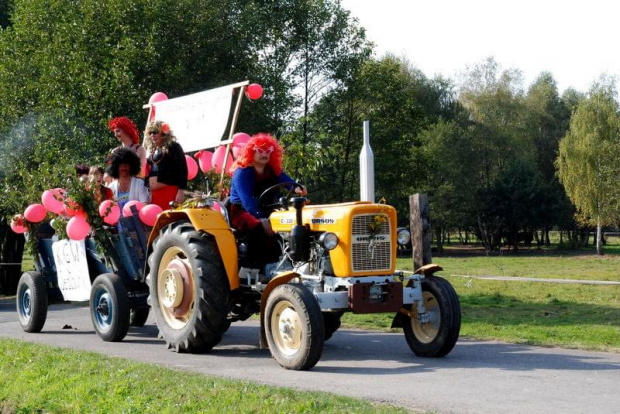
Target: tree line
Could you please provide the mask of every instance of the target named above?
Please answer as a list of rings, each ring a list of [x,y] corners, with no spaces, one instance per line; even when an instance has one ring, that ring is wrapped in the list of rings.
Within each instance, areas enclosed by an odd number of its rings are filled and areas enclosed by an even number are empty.
[[[359,160],[363,120],[371,120],[371,145],[375,154],[376,194],[397,207],[400,221],[406,222],[409,193],[424,192],[430,196],[434,231],[440,248],[447,232],[457,230],[475,235],[491,251],[506,241],[515,247],[521,232],[534,232],[539,243],[547,243],[550,229],[561,229],[564,242],[573,246],[583,243],[591,225],[609,225],[616,221],[612,160],[617,150],[618,107],[613,80],[602,79],[586,93],[569,89],[560,94],[551,73],[543,73],[525,89],[519,70],[502,68],[491,58],[465,70],[462,79],[429,78],[406,59],[390,55],[376,56],[363,28],[337,0],[79,0],[8,0],[0,3],[0,178],[4,197],[0,197],[0,235],[6,235],[8,218],[38,198],[43,190],[61,185],[76,163],[99,163],[116,142],[105,126],[109,117],[125,115],[144,125],[147,114],[141,107],[156,90],[175,97],[247,79],[264,85],[264,99],[244,104],[237,129],[248,133],[271,132],[286,146],[286,170],[307,184],[313,202],[336,202],[359,199]],[[14,243],[8,236],[2,237],[3,261]]]

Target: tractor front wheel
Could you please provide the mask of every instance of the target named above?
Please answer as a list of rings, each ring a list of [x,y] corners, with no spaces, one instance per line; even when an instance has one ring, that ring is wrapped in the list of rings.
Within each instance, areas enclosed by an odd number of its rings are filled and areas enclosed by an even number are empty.
[[[265,310],[265,327],[267,340],[271,354],[282,367],[293,370],[306,370],[312,368],[320,359],[324,345],[324,333],[323,318],[320,307],[311,291],[301,284],[284,284],[276,287],[268,297]]]
[[[150,274],[147,278],[150,292],[150,304],[160,332],[168,347],[177,352],[207,352],[220,342],[223,334],[229,326],[227,318],[230,308],[230,289],[227,275],[217,246],[213,237],[201,231],[196,231],[188,221],[179,221],[164,227],[153,245],[153,252],[149,257]]]
[[[125,286],[119,275],[112,273],[105,273],[98,276],[94,281],[91,288],[90,299],[90,307],[91,319],[96,332],[104,342],[117,342],[122,340],[128,333],[130,312],[128,294]]]
[[[410,348],[416,355],[424,357],[442,357],[448,354],[454,347],[459,337],[461,318],[460,303],[457,295],[451,284],[441,277],[431,276],[422,280],[422,294],[425,313],[420,315],[415,304],[406,307],[411,316],[404,323],[404,332],[406,340]]]
[[[36,333],[41,331],[46,321],[48,306],[47,289],[42,276],[39,272],[29,271],[22,274],[19,280],[17,287],[16,306],[20,325],[25,332]]]

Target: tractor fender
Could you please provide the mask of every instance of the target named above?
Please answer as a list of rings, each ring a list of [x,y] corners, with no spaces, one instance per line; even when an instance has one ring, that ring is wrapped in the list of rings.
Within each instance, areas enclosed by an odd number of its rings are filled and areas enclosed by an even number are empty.
[[[238,263],[236,242],[232,230],[223,218],[220,212],[209,209],[184,209],[165,211],[160,214],[150,233],[147,244],[148,248],[147,258],[152,251],[152,244],[159,234],[160,230],[171,223],[183,220],[189,220],[195,229],[209,234],[214,237],[228,277],[231,290],[239,289],[240,284],[238,274]],[[144,273],[148,274],[148,270]]]
[[[403,328],[406,323],[409,323],[409,321],[412,317],[412,311],[407,309],[403,307],[396,313],[391,324],[391,328]],[[413,274],[419,274],[425,277],[432,277],[436,271],[443,271],[443,268],[436,264],[427,264],[417,269]],[[406,285],[410,287],[413,281],[411,279]]]
[[[264,349],[268,348],[268,346],[265,331],[265,311],[267,300],[270,294],[277,286],[288,283],[294,278],[299,276],[299,274],[295,272],[288,272],[277,275],[270,280],[267,286],[264,290],[261,296],[260,315],[260,333],[259,348]]]

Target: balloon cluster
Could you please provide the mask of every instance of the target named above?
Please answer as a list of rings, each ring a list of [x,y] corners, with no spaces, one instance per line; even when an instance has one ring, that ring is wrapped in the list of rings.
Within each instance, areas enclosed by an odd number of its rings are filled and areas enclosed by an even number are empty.
[[[226,160],[226,165],[223,164],[226,157],[226,152],[228,148],[226,145],[218,146],[213,152],[205,150],[198,151],[194,156],[198,161],[198,165],[195,164],[194,159],[194,175],[190,178],[190,163],[188,160],[188,180],[194,178],[197,173],[198,166],[199,166],[201,171],[204,173],[214,170],[216,174],[220,174],[223,170],[230,174],[234,159],[238,158],[240,153],[243,148],[251,138],[248,134],[241,132],[233,135],[233,141],[228,156]]]
[[[66,196],[66,191],[60,187],[44,191],[41,198],[42,204],[32,204],[27,207],[23,214],[18,214],[13,217],[10,224],[11,229],[17,234],[28,232],[31,224],[39,223],[47,217],[48,212],[69,218],[66,225],[66,234],[72,240],[82,240],[90,234],[92,229],[85,211],[80,205]],[[158,205],[150,204],[145,206],[140,201],[129,201],[124,207],[122,212],[123,216],[128,217],[132,215],[131,206],[135,205],[140,219],[146,226],[153,226],[162,210]],[[105,224],[115,225],[121,217],[121,211],[117,203],[111,200],[105,200],[99,206],[99,214]]]

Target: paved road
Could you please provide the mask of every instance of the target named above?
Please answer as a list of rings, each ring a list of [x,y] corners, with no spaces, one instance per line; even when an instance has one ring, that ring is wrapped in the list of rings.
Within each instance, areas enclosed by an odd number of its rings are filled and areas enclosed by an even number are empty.
[[[43,332],[39,334],[25,334],[19,326],[12,301],[0,300],[0,336],[20,339],[57,346],[91,351],[200,373],[254,381],[265,384],[324,391],[442,413],[619,413],[618,385],[620,381],[620,355],[614,354],[545,348],[461,339],[451,354],[442,359],[426,359],[413,356],[402,335],[350,330],[339,330],[326,345],[322,359],[313,370],[306,372],[286,371],[277,365],[267,350],[258,349],[258,324],[253,321],[233,324],[222,342],[212,353],[203,355],[177,354],[167,350],[157,335],[157,329],[151,318],[143,328],[133,328],[122,343],[103,343],[92,328],[87,308],[65,305],[52,305]],[[65,325],[70,325],[71,329],[61,329]]]

